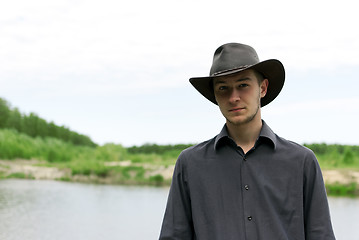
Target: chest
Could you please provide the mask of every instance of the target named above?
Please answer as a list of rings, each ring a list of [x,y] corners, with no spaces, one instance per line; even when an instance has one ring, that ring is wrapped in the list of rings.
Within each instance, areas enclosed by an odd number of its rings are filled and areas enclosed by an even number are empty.
[[[267,198],[271,201],[284,203],[287,199],[294,196],[300,197],[303,187],[303,174],[300,160],[289,157],[278,156],[269,152],[260,154],[252,153],[244,155],[235,151],[233,151],[228,154],[220,154],[212,156],[207,159],[194,159],[188,169],[188,183],[191,190],[199,192],[209,200],[220,196],[225,199],[231,199],[235,198],[242,199],[247,196],[259,199]]]

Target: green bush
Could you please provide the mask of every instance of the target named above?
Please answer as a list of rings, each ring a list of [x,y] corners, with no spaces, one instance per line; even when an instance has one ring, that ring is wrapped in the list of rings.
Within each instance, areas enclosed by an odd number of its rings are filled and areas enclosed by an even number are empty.
[[[22,133],[18,133],[15,129],[0,129],[0,159],[13,159],[17,158],[28,159],[33,159],[46,160],[50,162],[64,162],[72,160],[76,156],[76,152],[83,148],[91,149],[92,148],[80,146],[75,146],[69,143],[53,138],[42,138],[38,137],[34,138]]]
[[[352,151],[348,148],[347,147],[344,153],[343,159],[343,163],[347,165],[352,165],[354,162],[354,155],[353,151]]]
[[[150,182],[155,184],[156,185],[162,185],[164,182],[164,177],[162,175],[158,174],[157,175],[151,176],[149,179]]]
[[[127,154],[127,150],[125,148],[118,144],[117,145],[115,144],[109,143],[111,144],[106,144],[102,146],[98,146],[96,149],[95,154],[95,158],[99,160],[106,161],[118,161],[125,160]]]
[[[327,184],[326,187],[328,195],[339,196],[356,196],[359,194],[359,190],[357,185],[354,181],[353,183],[347,184],[337,184],[339,183],[331,184]]]

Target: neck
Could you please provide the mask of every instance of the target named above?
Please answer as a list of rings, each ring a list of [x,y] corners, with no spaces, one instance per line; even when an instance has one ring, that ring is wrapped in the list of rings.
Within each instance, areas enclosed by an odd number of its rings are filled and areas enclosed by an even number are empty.
[[[226,125],[230,137],[236,142],[237,146],[240,146],[244,152],[245,153],[247,153],[254,145],[260,133],[262,126],[261,114],[259,113],[252,121],[242,124],[233,124],[227,121]]]

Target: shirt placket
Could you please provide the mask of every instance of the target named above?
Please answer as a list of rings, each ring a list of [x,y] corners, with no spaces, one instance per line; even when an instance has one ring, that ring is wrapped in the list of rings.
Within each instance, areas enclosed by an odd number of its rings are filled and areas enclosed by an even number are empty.
[[[252,192],[254,189],[253,183],[248,173],[248,169],[251,161],[250,156],[250,151],[245,154],[240,152],[241,168],[240,167],[241,175],[241,183],[242,199],[243,211],[243,215],[242,215],[245,227],[246,237],[247,240],[253,240],[257,239],[256,228],[255,223],[256,225],[256,217],[254,214],[253,210],[256,199],[253,199],[253,195]]]

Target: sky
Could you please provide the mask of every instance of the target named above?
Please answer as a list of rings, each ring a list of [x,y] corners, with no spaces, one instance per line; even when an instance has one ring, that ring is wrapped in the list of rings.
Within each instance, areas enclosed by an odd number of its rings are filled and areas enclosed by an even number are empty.
[[[224,43],[233,42],[248,44],[255,48],[261,60],[276,58],[282,62],[286,70],[286,82],[280,95],[270,104],[262,108],[262,117],[277,135],[299,143],[329,143],[359,145],[358,135],[359,105],[359,84],[357,73],[359,66],[359,39],[357,5],[354,0],[333,1],[311,0],[295,1],[278,0],[240,1],[224,0],[220,1],[202,0],[133,0],[129,1],[107,0],[96,1],[92,0],[12,0],[0,4],[0,96],[26,115],[32,112],[44,119],[88,136],[97,144],[114,143],[129,146],[151,143],[162,144],[198,143],[211,138],[218,134],[225,122],[217,106],[202,97],[191,85],[188,80],[192,77],[208,76],[215,49]]]

